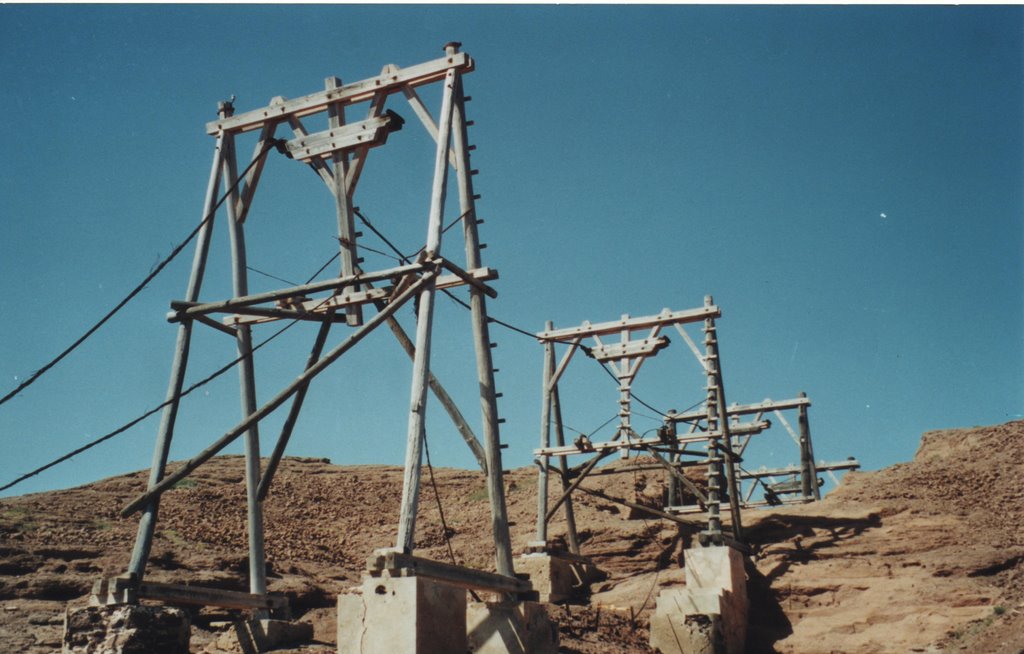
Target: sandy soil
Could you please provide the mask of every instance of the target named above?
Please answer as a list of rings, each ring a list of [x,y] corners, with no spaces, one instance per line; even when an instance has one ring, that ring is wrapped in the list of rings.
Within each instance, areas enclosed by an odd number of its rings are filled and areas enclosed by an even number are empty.
[[[744,514],[753,553],[748,570],[752,609],[748,651],[797,653],[982,652],[1020,654],[1024,647],[1024,421],[1002,425],[927,433],[913,461],[876,472],[849,474],[841,487],[819,504]],[[0,500],[0,652],[41,653],[58,649],[64,606],[83,602],[94,580],[125,571],[137,523],[117,517],[118,511],[145,486],[142,472],[67,490]],[[294,652],[332,652],[331,608],[338,592],[357,583],[371,550],[393,544],[401,484],[400,468],[382,466],[338,467],[324,460],[287,459],[264,507],[271,591],[288,595],[297,614],[316,624],[319,641]],[[672,523],[651,518],[591,496],[579,496],[575,506],[585,551],[610,577],[594,587],[589,603],[549,608],[561,628],[563,653],[647,652],[647,621],[660,589],[684,582],[680,567],[690,535]],[[244,509],[241,458],[220,456],[164,497],[149,575],[153,579],[245,590],[246,586]],[[456,558],[463,565],[493,570],[484,479],[478,472],[445,469],[434,471]],[[536,502],[534,470],[518,469],[505,476],[515,550],[521,551],[532,538]],[[616,496],[643,502],[657,501],[665,487],[660,473],[595,476],[588,484]],[[435,494],[425,474],[418,531],[417,554],[448,561]],[[194,611],[193,650],[200,651],[213,637],[209,624],[233,617],[230,611]],[[556,518],[553,534],[565,528]]]

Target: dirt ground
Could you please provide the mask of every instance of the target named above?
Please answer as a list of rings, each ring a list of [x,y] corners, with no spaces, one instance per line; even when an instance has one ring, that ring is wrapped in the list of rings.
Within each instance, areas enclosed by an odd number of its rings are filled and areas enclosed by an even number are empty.
[[[1001,425],[927,433],[913,461],[875,472],[849,474],[840,487],[820,503],[743,514],[752,554],[748,569],[751,616],[748,651],[789,653],[974,652],[1021,654],[1024,643],[1024,421]],[[119,518],[117,511],[145,487],[142,471],[72,489],[0,500],[0,652],[41,654],[59,650],[64,607],[83,603],[95,579],[125,572],[137,522]],[[323,459],[286,459],[264,506],[270,591],[288,595],[295,614],[315,624],[317,640],[293,652],[333,652],[333,608],[337,593],[358,583],[371,551],[394,544],[401,486],[401,469],[387,466],[335,466]],[[548,607],[561,630],[562,652],[588,654],[649,652],[647,624],[660,589],[683,583],[681,565],[690,534],[674,525],[591,496],[579,495],[574,503],[584,551],[609,575],[583,604]],[[243,469],[240,457],[218,457],[164,496],[149,573],[150,579],[242,590],[247,587]],[[489,509],[481,473],[441,468],[434,473],[455,556],[459,564],[493,570]],[[535,470],[518,468],[505,476],[514,550],[521,552],[532,538],[536,507]],[[664,477],[658,472],[595,476],[587,485],[642,503],[658,499],[664,491]],[[449,561],[438,513],[438,500],[425,473],[418,527],[417,555]],[[199,652],[215,636],[210,625],[237,616],[228,610],[193,611],[193,650]],[[560,516],[551,527],[555,537],[565,532]]]

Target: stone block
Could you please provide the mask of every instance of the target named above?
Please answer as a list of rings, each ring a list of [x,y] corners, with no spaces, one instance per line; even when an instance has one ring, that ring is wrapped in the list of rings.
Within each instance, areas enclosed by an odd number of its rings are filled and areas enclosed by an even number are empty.
[[[63,654],[189,654],[190,622],[186,613],[180,609],[162,606],[121,605],[117,606],[91,606],[66,610],[61,650]]]
[[[338,654],[448,654],[467,651],[466,626],[466,590],[441,581],[414,576],[391,577],[386,574],[378,577],[366,576],[358,592],[338,595]]]
[[[557,654],[559,641],[557,625],[553,623],[542,605],[535,602],[471,602],[468,606],[466,616],[468,651],[475,654]]]
[[[557,603],[572,599],[589,597],[591,583],[604,577],[594,564],[583,558],[564,554],[530,553],[516,559],[515,566],[517,573],[528,575],[539,600],[543,602]]]

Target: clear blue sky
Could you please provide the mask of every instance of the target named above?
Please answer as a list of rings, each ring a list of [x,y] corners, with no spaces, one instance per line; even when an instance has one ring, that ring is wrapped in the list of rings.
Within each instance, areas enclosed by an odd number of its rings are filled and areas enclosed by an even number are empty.
[[[870,469],[909,459],[923,431],[1020,419],[1024,394],[1024,268],[1022,74],[1024,15],[1020,7],[849,7],[395,6],[22,6],[0,5],[0,77],[7,127],[0,152],[0,331],[0,390],[5,392],[55,355],[118,301],[198,222],[214,143],[203,129],[220,100],[236,94],[239,111],[318,90],[328,74],[352,81],[375,75],[386,62],[404,66],[439,57],[444,42],[459,39],[478,65],[467,78],[478,193],[486,263],[502,272],[491,314],[533,331],[550,319],[560,326],[699,306],[710,293],[723,310],[719,331],[729,401],[747,402],[808,392],[818,458],[858,457]],[[163,399],[176,328],[164,320],[169,301],[184,296],[191,249],[87,344],[0,411],[0,484],[134,417]],[[312,390],[290,451],[342,463],[402,462],[410,364],[384,331],[334,367]],[[273,154],[247,226],[253,266],[293,281],[305,279],[334,251],[332,201],[321,183],[300,166]],[[409,121],[368,163],[356,204],[408,252],[422,244],[429,197],[431,145],[404,100],[389,103]],[[494,327],[506,465],[527,465],[538,439],[542,350],[533,340]],[[157,418],[8,492],[19,493],[64,487],[148,466],[157,423]],[[237,377],[233,372],[185,401],[172,458],[188,458],[238,421]],[[679,338],[640,373],[636,393],[660,409],[687,407],[701,398],[701,375]],[[442,299],[435,367],[474,424],[478,423],[465,313]],[[564,400],[566,423],[589,432],[615,413],[616,389],[594,363],[582,360],[570,368]],[[257,362],[260,399],[267,399],[299,371],[314,334],[305,324],[275,342]],[[431,412],[428,427],[435,463],[470,467],[473,460],[443,415]],[[200,327],[189,376],[196,380],[234,357],[230,339]],[[219,222],[205,299],[228,294],[226,232]],[[788,436],[774,428],[749,464],[785,464],[797,459]],[[271,451],[279,416],[263,427],[264,452]],[[254,274],[253,291],[280,284]],[[388,267],[391,261],[367,254],[367,267]]]

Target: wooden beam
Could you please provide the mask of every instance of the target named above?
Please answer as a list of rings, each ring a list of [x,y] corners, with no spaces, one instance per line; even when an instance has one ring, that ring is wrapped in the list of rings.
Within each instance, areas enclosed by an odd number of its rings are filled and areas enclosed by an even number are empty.
[[[775,401],[768,398],[759,403],[742,405],[736,404],[726,408],[724,412],[729,416],[748,415],[767,411],[797,408],[801,406],[811,406],[809,398],[794,398],[794,399]],[[666,419],[676,422],[687,422],[697,419],[703,419],[707,417],[707,411],[695,411],[679,414],[669,413]]]
[[[504,593],[525,594],[533,592],[532,583],[528,580],[463,567],[422,558],[391,549],[375,550],[368,560],[367,567],[372,577],[386,572],[391,576],[417,576],[440,580],[467,589]]]
[[[261,609],[266,610],[276,610],[288,607],[287,597],[279,596],[263,595],[185,585],[142,581],[137,592],[138,598],[158,601],[169,604],[181,604],[218,607],[243,610]]]
[[[229,117],[224,117],[206,124],[207,134],[215,135],[222,131],[229,132],[244,132],[259,128],[268,121],[293,117],[301,117],[325,111],[330,103],[340,103],[348,105],[371,100],[377,92],[393,93],[400,91],[403,86],[415,87],[444,79],[448,70],[455,69],[464,73],[473,71],[474,61],[465,53],[456,53],[442,58],[409,67],[336,88],[317,92]]]
[[[376,147],[385,143],[390,132],[396,123],[394,114],[387,114],[361,121],[347,124],[338,127],[292,139],[285,144],[291,158],[298,160],[305,161],[342,151],[353,150],[360,147]]]
[[[717,318],[722,314],[717,306],[712,305],[689,310],[675,311],[664,309],[660,314],[653,316],[629,318],[602,323],[592,324],[586,321],[582,326],[541,332],[536,335],[539,340],[563,340],[576,336],[588,337],[597,335],[618,334],[624,330],[638,330],[655,326],[696,322],[709,318]]]
[[[171,308],[183,316],[191,316],[204,313],[233,311],[237,308],[299,296],[317,292],[337,289],[367,281],[376,281],[424,271],[428,265],[421,263],[414,263],[372,273],[356,274],[277,290],[269,292],[238,297],[223,301],[199,304],[187,302],[171,301]],[[172,314],[168,319],[172,321],[180,319],[179,315]]]
[[[661,337],[635,340],[593,347],[590,351],[591,355],[598,361],[605,361],[652,356],[669,345],[669,339],[663,336]],[[635,371],[631,371],[630,377],[635,375]]]

